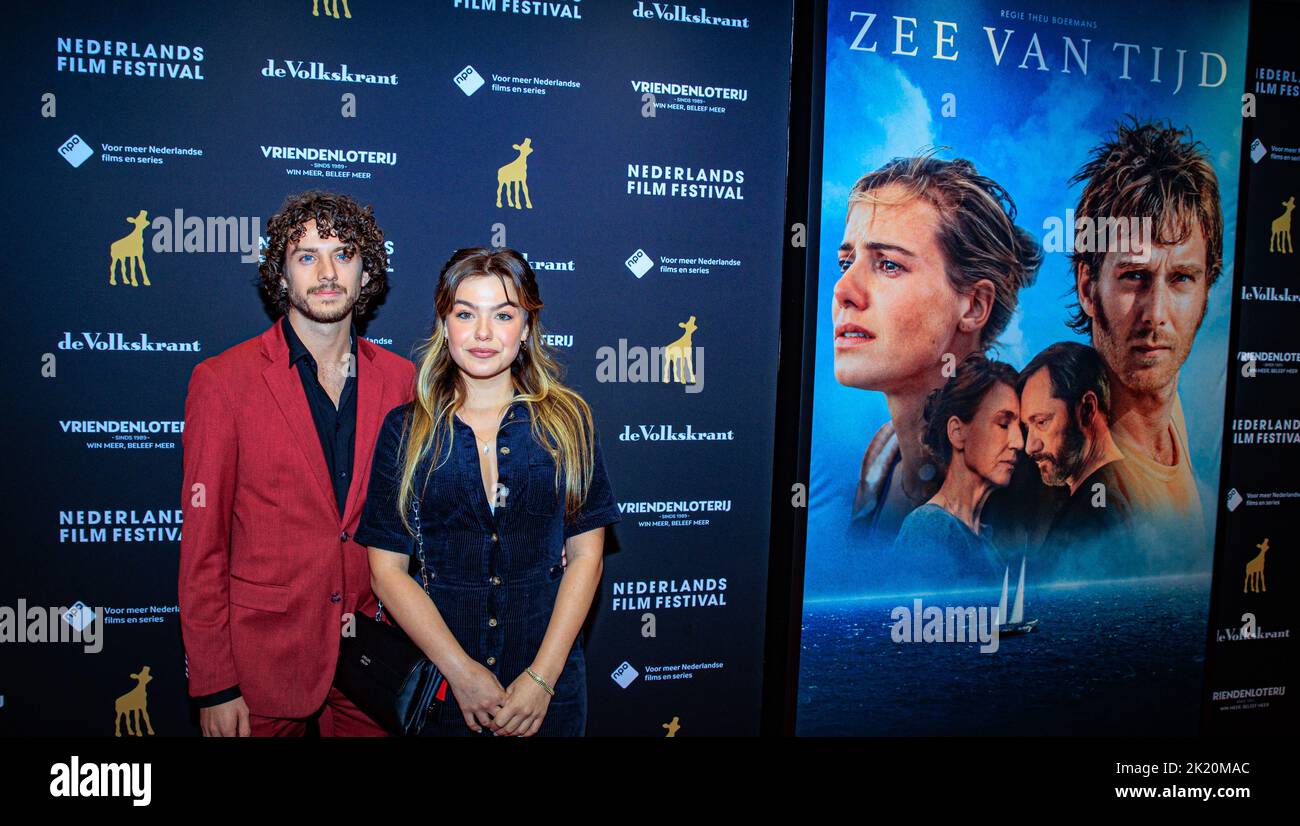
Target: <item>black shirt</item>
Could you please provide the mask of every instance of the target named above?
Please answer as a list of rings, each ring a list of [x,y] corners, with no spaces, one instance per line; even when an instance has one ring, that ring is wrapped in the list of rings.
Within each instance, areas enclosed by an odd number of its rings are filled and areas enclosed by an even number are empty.
[[[339,514],[343,515],[353,470],[356,428],[356,369],[357,349],[355,327],[351,330],[351,363],[354,367],[346,378],[337,407],[317,377],[317,364],[310,352],[296,334],[286,315],[281,320],[289,351],[290,367],[297,367],[307,398],[334,490]]]
[[[337,508],[341,518],[344,511],[353,470],[356,427],[356,369],[349,370],[342,390],[337,408],[317,377],[317,362],[295,332],[286,314],[282,319],[282,328],[289,350],[289,369],[297,368],[311,412],[335,494]],[[230,701],[242,695],[237,685],[217,693],[194,698],[198,707],[209,707]],[[351,330],[351,365],[357,365],[357,338],[354,325]]]
[[[1134,571],[1133,524],[1134,513],[1119,481],[1123,458],[1104,464],[1083,481],[1055,517],[1043,544],[1043,573],[1057,579],[1090,580],[1139,575],[1143,571]]]

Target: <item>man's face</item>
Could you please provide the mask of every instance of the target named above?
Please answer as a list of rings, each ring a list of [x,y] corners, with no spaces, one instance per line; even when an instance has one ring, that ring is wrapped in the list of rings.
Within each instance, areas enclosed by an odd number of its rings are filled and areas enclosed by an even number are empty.
[[[290,305],[306,318],[319,323],[335,323],[348,317],[359,296],[361,287],[368,283],[370,276],[362,271],[362,258],[354,245],[346,244],[336,237],[320,238],[314,218],[304,224],[304,235],[286,249],[282,280],[287,286]]]
[[[1122,385],[1135,392],[1151,394],[1176,387],[1179,370],[1188,355],[1205,314],[1208,298],[1205,237],[1198,223],[1188,238],[1178,245],[1151,244],[1150,259],[1142,263],[1144,240],[1135,239],[1132,252],[1108,252],[1096,276],[1082,267],[1077,284],[1080,304],[1092,321],[1092,342],[1107,366]]]
[[[960,298],[945,275],[945,260],[938,241],[940,215],[928,201],[914,197],[901,203],[854,203],[849,211],[838,259],[842,274],[833,291],[834,347],[834,374],[840,384],[863,389],[889,391],[932,386],[945,353],[951,351],[960,315]],[[890,185],[876,191],[881,200],[894,201],[902,195],[901,187]],[[959,360],[967,353],[954,353]]]
[[[1063,400],[1053,397],[1049,370],[1044,367],[1036,371],[1026,382],[1020,397],[1020,418],[1026,430],[1025,452],[1036,464],[1045,485],[1062,486],[1075,476],[1082,464],[1085,449],[1085,437],[1074,416]]]

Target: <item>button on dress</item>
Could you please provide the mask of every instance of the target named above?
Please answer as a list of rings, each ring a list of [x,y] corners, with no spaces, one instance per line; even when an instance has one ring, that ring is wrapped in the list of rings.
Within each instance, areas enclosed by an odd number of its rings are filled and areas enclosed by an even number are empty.
[[[481,480],[478,446],[471,426],[454,417],[454,438],[450,447],[444,433],[437,463],[431,449],[414,476],[417,491],[436,464],[420,499],[419,511],[430,595],[445,622],[467,655],[494,673],[506,688],[534,661],[550,620],[563,573],[562,550],[569,537],[622,520],[604,466],[599,437],[595,435],[593,479],[584,508],[565,521],[562,477],[557,489],[555,461],[530,433],[530,404],[514,401],[503,415],[495,443],[500,493],[495,503],[489,502]],[[365,508],[354,538],[361,544],[414,556],[417,542],[402,524],[395,502],[403,455],[402,430],[411,402],[388,412],[377,440]],[[551,698],[539,735],[581,736],[585,732],[587,696],[583,635],[579,632]],[[438,736],[472,735],[451,690],[439,714],[427,724],[423,734]],[[412,560],[411,575],[421,583],[418,562]]]

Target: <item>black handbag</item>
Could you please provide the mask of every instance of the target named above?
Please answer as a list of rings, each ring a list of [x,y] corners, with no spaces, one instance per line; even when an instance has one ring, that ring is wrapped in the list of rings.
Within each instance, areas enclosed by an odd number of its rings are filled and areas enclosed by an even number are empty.
[[[446,698],[447,682],[437,668],[399,627],[382,621],[383,607],[381,602],[374,618],[359,614],[354,627],[355,636],[344,637],[341,643],[335,682],[340,691],[360,709],[391,734],[410,736],[419,734],[431,715],[437,714]],[[419,516],[419,496],[413,505],[418,558],[424,590],[428,595],[428,581]]]

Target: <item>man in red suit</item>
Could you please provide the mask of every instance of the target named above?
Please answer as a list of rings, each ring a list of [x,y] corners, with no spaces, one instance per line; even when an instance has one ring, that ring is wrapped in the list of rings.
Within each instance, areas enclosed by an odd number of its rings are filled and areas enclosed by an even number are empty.
[[[315,191],[292,197],[267,224],[268,246],[260,272],[263,286],[284,315],[266,331],[198,364],[191,375],[185,411],[183,517],[179,580],[179,606],[191,695],[200,709],[200,725],[206,736],[302,735],[314,719],[322,736],[383,735],[383,731],[333,686],[342,628],[351,612],[375,613],[366,549],[351,540],[363,508],[375,440],[386,412],[412,399],[414,364],[355,335],[354,314],[363,314],[386,289],[387,257],[382,234],[370,211],[348,197]]]

